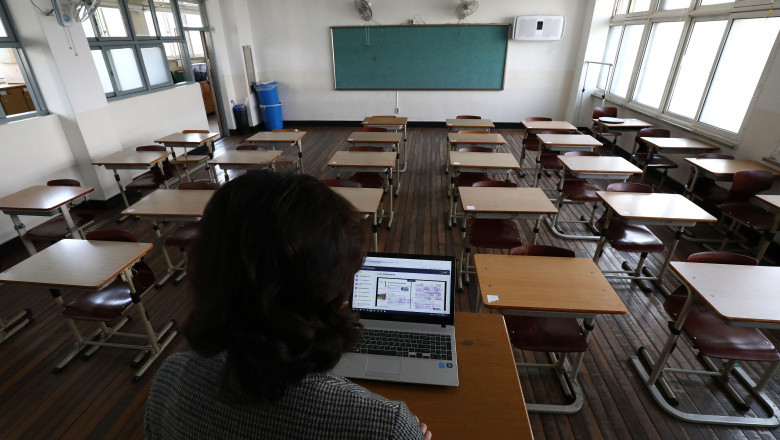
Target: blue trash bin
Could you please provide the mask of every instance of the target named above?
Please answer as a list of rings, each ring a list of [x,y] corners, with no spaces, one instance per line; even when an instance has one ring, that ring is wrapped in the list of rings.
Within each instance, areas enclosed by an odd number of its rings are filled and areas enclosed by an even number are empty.
[[[261,105],[275,105],[280,103],[277,90],[277,82],[265,82],[267,83],[255,84],[254,83],[253,87],[258,97],[258,99]]]
[[[268,130],[283,129],[282,109],[282,105],[280,102],[279,104],[269,105],[260,105],[262,116],[266,129]]]

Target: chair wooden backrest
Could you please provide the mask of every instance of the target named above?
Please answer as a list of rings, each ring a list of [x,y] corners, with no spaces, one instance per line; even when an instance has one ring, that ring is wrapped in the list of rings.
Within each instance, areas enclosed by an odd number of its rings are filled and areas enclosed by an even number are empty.
[[[653,187],[649,185],[637,183],[625,182],[618,182],[616,183],[612,183],[607,186],[607,192],[623,192],[646,193],[653,193]]]
[[[183,135],[184,134],[191,133],[196,133],[207,134],[211,132],[209,130],[195,129],[189,129],[187,130],[182,130]]]
[[[267,151],[267,147],[259,145],[253,144],[243,144],[236,147],[237,152],[238,151]]]
[[[758,266],[758,261],[754,258],[749,256],[727,252],[719,251],[709,251],[705,252],[701,252],[692,254],[687,258],[688,262],[719,264],[748,265]]]
[[[463,134],[490,134],[490,132],[483,130],[459,130],[458,133]]]
[[[738,203],[750,203],[750,199],[758,193],[770,189],[773,182],[773,175],[771,171],[765,170],[743,170],[735,173],[733,181],[727,199],[723,202],[723,206]]]
[[[220,187],[219,183],[209,181],[205,180],[200,180],[198,181],[188,182],[184,182],[179,185],[178,189],[183,190],[218,190]]]
[[[456,116],[456,119],[482,119],[481,116],[471,115],[460,115]]]
[[[504,187],[513,188],[517,187],[517,184],[508,181],[486,180],[481,180],[473,183],[471,186],[474,187]]]
[[[635,150],[635,154],[643,153],[647,153],[648,148],[645,142],[639,138],[644,137],[658,137],[669,138],[671,134],[669,130],[660,128],[650,127],[652,128],[644,128],[639,131],[635,139],[635,142],[637,147]]]
[[[487,148],[489,147],[472,146],[468,146],[466,147],[461,147],[457,150],[460,152],[472,152],[491,153],[496,151],[495,149]]]
[[[162,145],[145,145],[143,146],[139,146],[134,149],[138,152],[149,151],[157,151],[162,152],[167,151],[167,147],[166,147]]]
[[[347,180],[337,179],[326,179],[321,182],[330,187],[345,187],[358,188],[362,188],[362,186],[359,182]]]
[[[355,152],[382,152],[384,151],[383,147],[377,146],[368,146],[363,145],[359,146],[355,146],[349,147],[348,151]]]
[[[571,258],[575,258],[575,252],[570,249],[546,245],[526,245],[512,248],[509,253],[511,255],[536,256],[558,257]]]
[[[299,132],[299,129],[291,128],[287,128],[289,129],[273,129],[272,132]]]
[[[387,132],[388,130],[387,128],[381,127],[375,127],[369,126],[367,127],[363,127],[359,130],[362,132]]]

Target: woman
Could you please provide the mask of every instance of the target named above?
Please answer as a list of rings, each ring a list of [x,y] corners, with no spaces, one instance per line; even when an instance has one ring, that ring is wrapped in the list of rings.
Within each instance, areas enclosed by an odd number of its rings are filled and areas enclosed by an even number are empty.
[[[194,352],[171,355],[158,371],[147,403],[146,432],[148,439],[194,438],[227,439],[263,438],[362,439],[369,438],[430,439],[425,425],[417,421],[403,402],[390,401],[329,372],[360,333],[356,315],[345,306],[355,273],[363,261],[366,244],[365,226],[349,203],[313,177],[262,172],[247,174],[226,184],[211,198],[201,222],[201,234],[192,252],[190,273],[194,294],[194,307],[183,329]]]

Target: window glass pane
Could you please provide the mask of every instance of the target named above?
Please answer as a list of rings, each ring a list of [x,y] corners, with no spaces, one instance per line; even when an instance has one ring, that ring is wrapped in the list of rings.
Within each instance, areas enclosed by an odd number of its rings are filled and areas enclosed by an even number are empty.
[[[654,108],[659,108],[662,96],[671,68],[684,23],[680,22],[653,23],[648,41],[646,51],[638,77],[634,100],[638,102]]]
[[[18,63],[17,49],[11,48],[0,48],[0,102],[6,115],[12,115],[30,112],[36,110],[23,76],[22,72],[22,68]]]
[[[650,6],[651,0],[632,0],[631,3],[629,11],[630,13],[637,12],[648,11]]]
[[[155,85],[166,84],[171,81],[171,73],[168,67],[164,53],[161,47],[142,47],[141,52],[149,84],[153,86]]]
[[[82,27],[87,38],[95,38],[96,36],[94,32],[94,29],[92,25],[92,20],[91,18],[81,22]]]
[[[124,23],[123,16],[118,4],[117,0],[102,0],[95,13],[95,17],[98,25],[98,32],[101,37],[127,37],[128,33]]]
[[[130,20],[132,23],[136,36],[156,36],[156,33],[148,0],[127,0],[128,6],[130,13]]]
[[[127,91],[144,87],[139,69],[133,48],[109,49],[109,56],[119,91]]]
[[[667,10],[687,8],[691,5],[691,0],[660,0],[658,10]]]
[[[201,37],[201,31],[187,31],[186,36],[190,57],[199,62],[203,61],[205,58],[205,53]]]
[[[114,92],[113,86],[112,86],[107,66],[101,50],[92,50],[91,53],[100,78],[104,93],[109,94]]]
[[[714,21],[696,22],[694,26],[678,69],[677,77],[674,83],[668,107],[668,111],[690,118],[694,118],[706,86],[727,22],[726,20]]]
[[[6,32],[5,27],[1,19],[0,21],[0,37],[8,37],[7,30]]]
[[[174,16],[171,8],[171,4],[169,0],[155,0],[154,2],[157,19],[160,30],[161,36],[168,36],[170,37],[179,35]]]
[[[617,59],[610,92],[611,93],[621,97],[625,97],[629,87],[633,68],[635,62],[643,31],[645,25],[630,25],[625,27]]]
[[[167,64],[174,82],[177,83],[185,81],[186,79],[183,69],[182,44],[178,43],[163,43],[167,61]]]
[[[604,55],[602,59],[602,62],[614,64],[620,38],[620,34],[622,30],[622,26],[614,26],[610,27],[606,42]],[[597,83],[597,87],[603,90],[606,89],[610,67],[608,66],[601,66]]]
[[[700,117],[701,122],[735,133],[739,130],[754,92],[780,28],[780,16],[771,18],[763,18],[735,20],[732,24]]]
[[[194,2],[179,1],[178,6],[182,21],[183,27],[204,27],[203,21],[200,8],[200,3]]]
[[[721,4],[728,3],[732,3],[735,1],[733,0],[702,0],[700,4],[703,6],[710,5]]]

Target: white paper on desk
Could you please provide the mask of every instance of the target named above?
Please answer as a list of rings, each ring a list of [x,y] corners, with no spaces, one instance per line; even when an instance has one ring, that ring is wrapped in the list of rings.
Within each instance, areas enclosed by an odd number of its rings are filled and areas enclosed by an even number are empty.
[[[487,295],[487,302],[490,303],[498,301],[499,299],[498,295]]]
[[[475,210],[475,206],[471,205],[467,205],[466,208],[468,210]]]
[[[453,162],[453,165],[460,165],[460,162]]]

